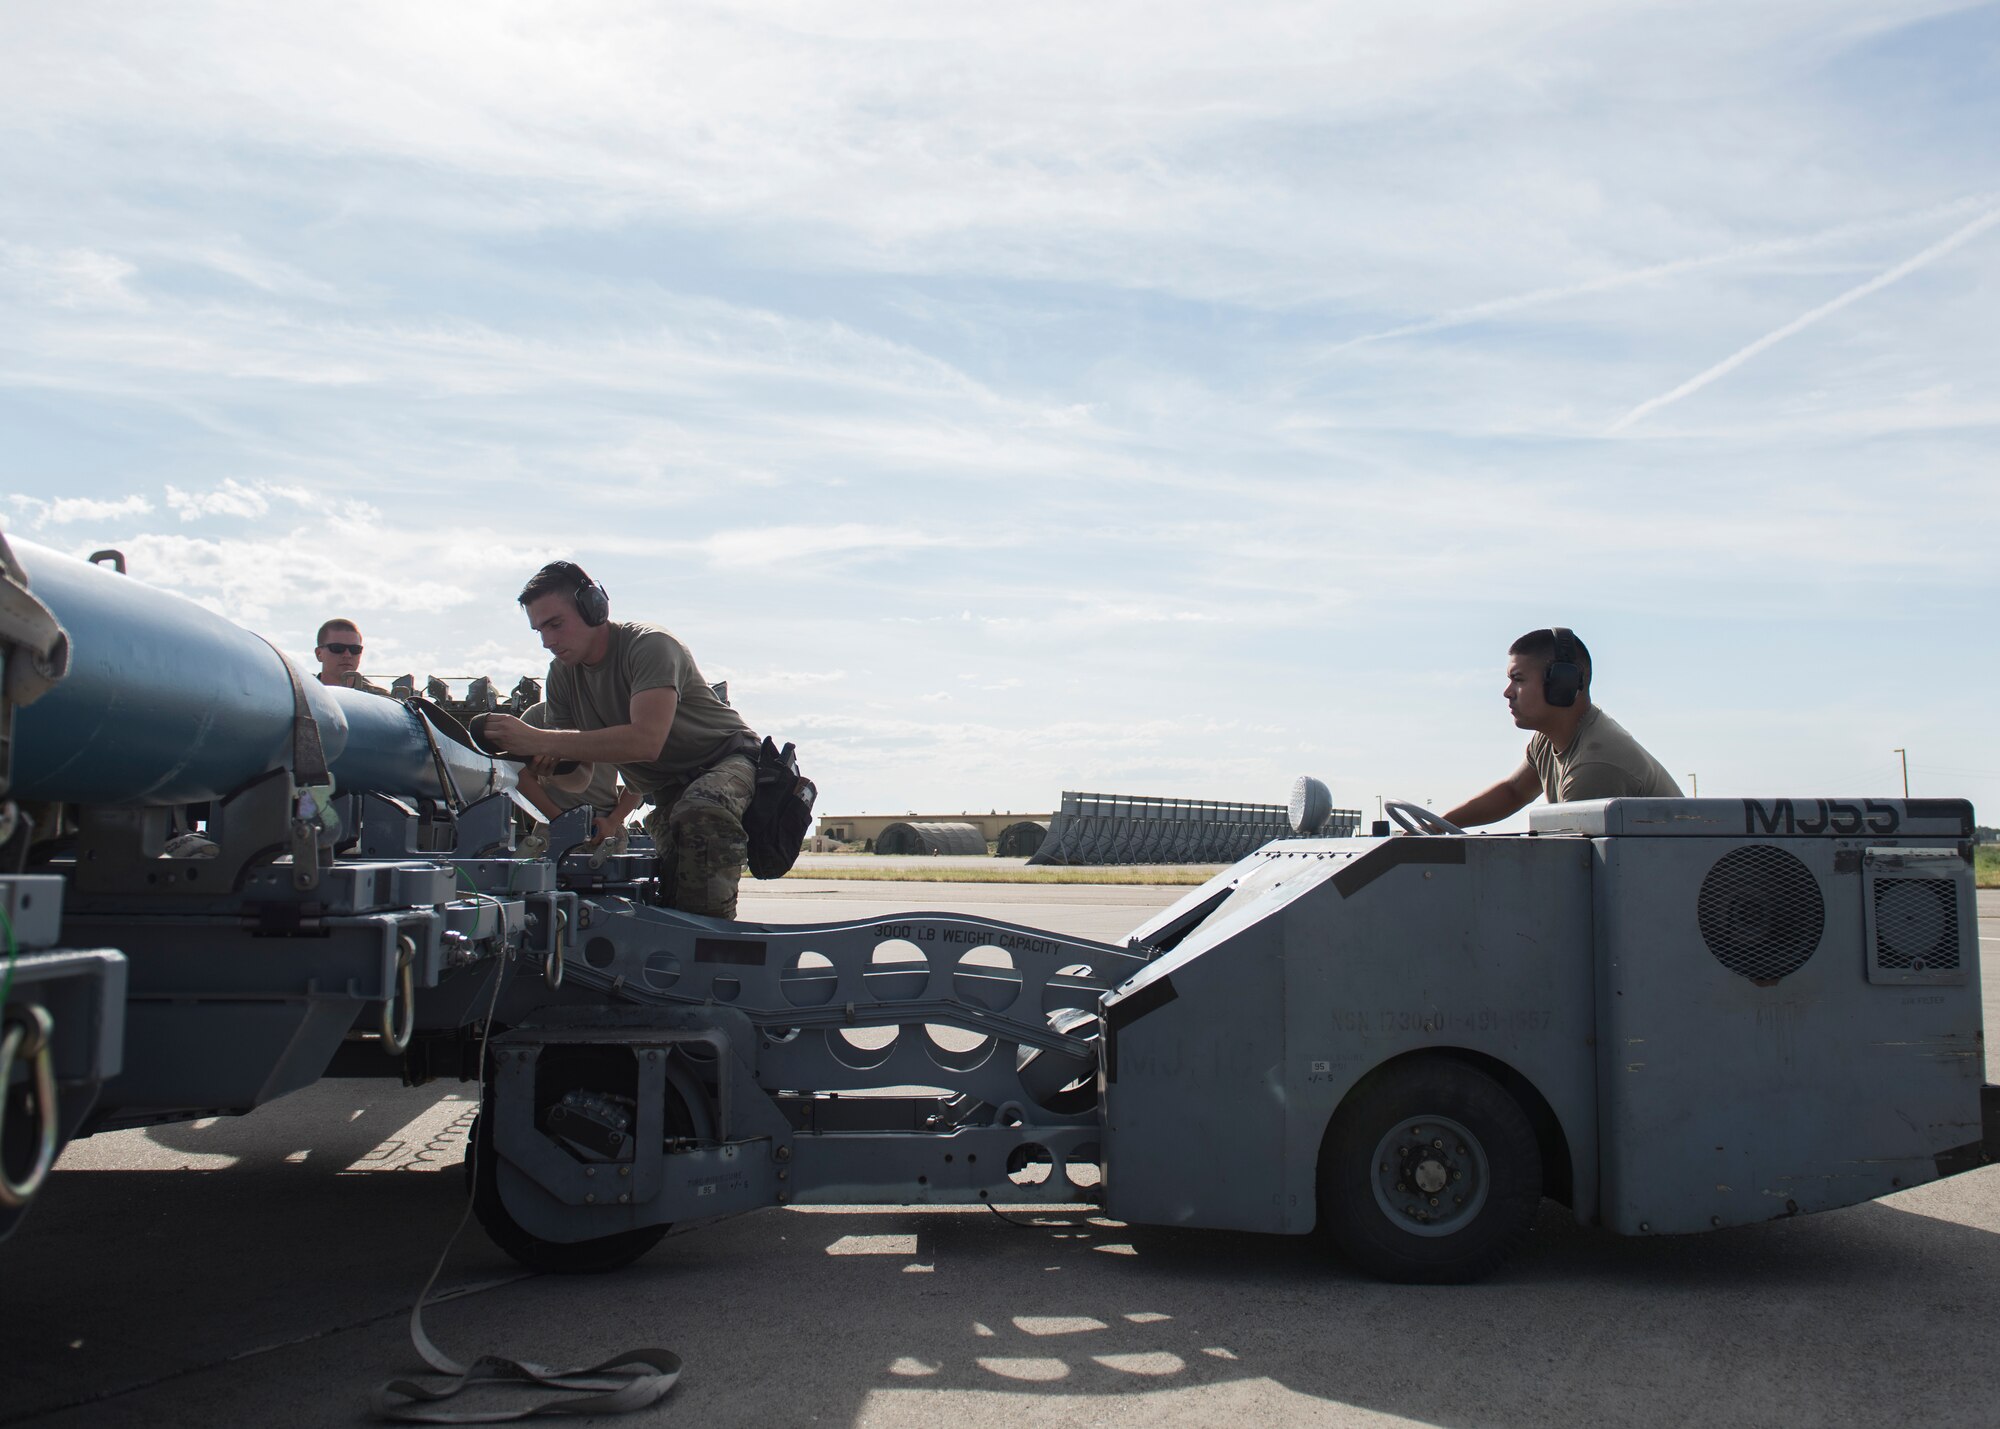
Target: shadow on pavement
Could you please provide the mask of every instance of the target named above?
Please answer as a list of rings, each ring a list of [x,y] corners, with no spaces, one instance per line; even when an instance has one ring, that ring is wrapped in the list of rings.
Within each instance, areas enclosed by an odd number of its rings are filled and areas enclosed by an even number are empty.
[[[1495,1279],[1473,1287],[1395,1288],[1355,1278],[1308,1240],[1123,1226],[1087,1211],[1026,1215],[862,1209],[768,1211],[675,1235],[638,1265],[606,1277],[525,1279],[453,1301],[431,1317],[443,1344],[579,1363],[640,1344],[673,1348],[689,1365],[665,1412],[692,1424],[1100,1423],[1351,1422],[1362,1409],[1438,1425],[1875,1423],[1990,1424],[2000,1385],[1990,1348],[1999,1329],[2000,1235],[1884,1205],[1682,1239],[1625,1240],[1579,1228],[1550,1204],[1521,1255]],[[60,1423],[358,1422],[368,1385],[415,1368],[399,1318],[464,1205],[458,1172],[355,1170],[383,1136],[318,1120],[305,1162],[276,1160],[269,1127],[227,1171],[64,1171],[22,1235],[0,1249],[5,1284],[32,1293],[34,1310],[0,1341],[6,1423],[93,1397]],[[473,1226],[455,1253],[446,1286],[502,1282],[517,1274]],[[229,1155],[242,1127],[176,1130],[174,1151]]]
[[[1190,1423],[1218,1388],[1259,1381],[1260,1417],[1272,1423],[1320,1404],[1358,1406],[1432,1424],[1539,1426],[1573,1418],[1595,1423],[1881,1423],[1893,1416],[1929,1423],[1990,1424],[1995,1401],[1993,1285],[2000,1284],[2000,1236],[1878,1205],[1805,1220],[1686,1239],[1629,1241],[1578,1228],[1551,1205],[1513,1268],[1481,1286],[1438,1288],[1391,1287],[1355,1278],[1309,1242],[1258,1236],[1126,1228],[1086,1216],[1041,1216],[1024,1228],[988,1215],[827,1214],[765,1215],[819,1250],[786,1268],[685,1264],[686,1243],[664,1253],[684,1260],[673,1290],[715,1309],[712,1318],[674,1317],[675,1345],[691,1363],[685,1407],[733,1417],[755,1385],[781,1386],[755,1406],[768,1422],[799,1422],[807,1404],[833,1422],[861,1421],[894,1398],[1005,1394],[1031,1423],[1046,1413],[1108,1415],[1100,1396],[1155,1399],[1132,1422],[1163,1422],[1177,1391],[1190,1391]]]

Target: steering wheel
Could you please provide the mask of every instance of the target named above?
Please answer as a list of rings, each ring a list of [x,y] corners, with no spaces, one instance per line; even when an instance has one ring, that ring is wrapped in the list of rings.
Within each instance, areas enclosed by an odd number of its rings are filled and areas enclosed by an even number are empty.
[[[1467,835],[1466,830],[1426,808],[1405,801],[1386,801],[1383,809],[1406,833],[1420,835]]]

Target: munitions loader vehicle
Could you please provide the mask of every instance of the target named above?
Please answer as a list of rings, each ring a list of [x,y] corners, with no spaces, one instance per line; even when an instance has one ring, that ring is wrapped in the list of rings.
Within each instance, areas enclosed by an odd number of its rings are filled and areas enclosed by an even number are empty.
[[[605,1270],[640,1256],[674,1225],[802,1203],[1093,1204],[1125,1222],[1324,1236],[1365,1272],[1409,1282],[1470,1280],[1500,1265],[1549,1197],[1612,1234],[1672,1236],[1831,1209],[1984,1166],[2000,1151],[2000,1093],[1986,1082],[1969,804],[1957,800],[1639,799],[1543,807],[1525,834],[1470,836],[1404,804],[1394,836],[1276,838],[1114,945],[947,912],[798,926],[705,920],[656,905],[645,847],[592,863],[587,811],[555,820],[537,857],[515,847],[511,765],[489,758],[433,703],[320,687],[259,636],[132,576],[16,542],[0,593],[6,838],[0,895],[8,926],[0,1231],[26,1213],[64,1141],[99,1130],[246,1111],[328,1075],[477,1080],[481,1103],[467,1168],[480,1221],[510,1255],[544,1270]]]

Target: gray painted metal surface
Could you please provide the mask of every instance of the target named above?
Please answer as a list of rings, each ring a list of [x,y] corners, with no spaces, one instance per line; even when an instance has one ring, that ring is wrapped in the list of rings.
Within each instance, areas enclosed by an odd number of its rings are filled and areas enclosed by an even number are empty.
[[[1111,950],[934,913],[811,928],[713,924],[637,904],[594,900],[564,988],[576,1004],[509,1035],[519,1066],[606,1039],[651,1056],[603,1090],[630,1101],[641,1127],[668,1125],[697,1101],[717,1130],[641,1169],[569,1149],[558,1158],[534,1119],[535,1085],[524,1070],[499,1091],[515,1108],[498,1126],[502,1198],[517,1221],[551,1241],[592,1238],[741,1207],[808,1200],[1094,1199],[1131,1221],[1298,1234],[1316,1225],[1327,1130],[1361,1085],[1386,1068],[1438,1057],[1486,1070],[1522,1104],[1542,1141],[1547,1185],[1581,1220],[1632,1235],[1737,1224],[1860,1200],[1978,1164],[1983,1152],[1977,980],[1928,984],[1915,1012],[1865,975],[1857,941],[1865,860],[1832,840],[1812,840],[1814,878],[1850,926],[1812,955],[1842,990],[1744,977],[1720,965],[1700,930],[1700,883],[1754,839],[1552,836],[1294,840],[1272,843],[1135,932],[1123,957],[1132,974],[1102,1000],[1103,1037],[1085,1020],[1065,1028],[1049,1010],[1088,1019],[1103,979],[1119,975]],[[1898,843],[1903,864],[1931,858],[1956,892],[1970,872],[1942,825],[1913,818]],[[1767,927],[1772,888],[1753,882],[1728,905],[1748,928]],[[1603,898],[1628,898],[1626,882],[1653,890],[1621,931],[1604,936]],[[968,962],[967,946],[980,940],[1013,956],[1022,984]],[[956,1052],[939,1030],[985,1035],[1015,1057]],[[1852,1063],[1833,1097],[1805,1098],[1800,1077],[1825,1077]],[[1607,1029],[1659,1042],[1649,1058],[1608,1047]],[[591,1200],[610,1173],[633,1182],[623,1201]],[[1056,1169],[1033,1191],[994,1169],[1001,1170]],[[1035,1054],[1054,1058],[1051,1080],[1031,1088]],[[1101,1189],[1075,1170],[1089,1155],[1103,1168]],[[1783,1137],[1770,1132],[1796,1106],[1806,1117]],[[1728,1046],[1703,1032],[1709,1009]],[[1094,1089],[1073,1076],[1096,1060]],[[591,1007],[587,991],[628,1007]]]
[[[1449,1052],[1519,1075],[1548,1109],[1580,1217],[1629,1235],[1699,1230],[1855,1203],[1980,1164],[1995,1151],[1990,1111],[1982,1112],[1983,1048],[1975,923],[1970,914],[1969,807],[1958,801],[1866,801],[1876,827],[1837,838],[1819,807],[1844,801],[1804,801],[1807,815],[1774,836],[1771,800],[1612,801],[1548,811],[1533,838],[1453,837],[1305,842],[1270,847],[1133,935],[1176,945],[1105,1002],[1107,1207],[1129,1219],[1295,1231],[1312,1224],[1314,1160],[1329,1116],[1365,1073],[1403,1056]],[[1218,1170],[1240,1155],[1281,1169],[1269,1183],[1249,1184]],[[1882,961],[1927,964],[1920,989],[1874,977]],[[1898,922],[1882,880],[1928,880]],[[1887,931],[1864,943],[1864,907],[1888,902]],[[1225,1155],[1186,1162],[1182,1142],[1188,1135]],[[1262,1002],[1267,1015],[1239,1019],[1216,1010]],[[1646,831],[1586,837],[1602,827]]]
[[[1143,962],[1143,953],[978,918],[916,913],[838,924],[783,926],[719,923],[624,899],[594,899],[569,950],[560,1010],[533,988],[542,1010],[505,1042],[496,1140],[502,1198],[516,1221],[546,1240],[574,1240],[787,1201],[1040,1202],[1081,1198],[1097,1162],[1095,1003],[1104,991]],[[552,1149],[524,1108],[534,1104],[533,1066],[555,1050],[611,1045],[629,1050],[594,1090],[618,1099],[642,1129],[689,1113],[715,1127],[706,1143],[659,1155],[638,1149],[625,1175],[609,1159]],[[615,1192],[595,1194],[615,1174]]]
[[[21,874],[16,866],[0,876],[0,1240],[12,1234],[40,1195],[58,1155],[86,1122],[106,1081],[119,1072],[123,1055],[127,964],[122,954],[110,947],[66,946],[63,919],[64,881],[58,876]],[[4,537],[0,535],[0,845],[14,864],[14,851],[27,841],[29,819],[13,801],[13,762],[22,711],[50,698],[72,669],[72,644],[45,602],[30,588],[26,570]]]
[[[9,1182],[33,1186],[46,1172],[46,1165],[82,1129],[104,1084],[119,1072],[123,1055],[126,1008],[126,960],[112,948],[61,947],[62,880],[49,876],[0,876],[0,916],[5,919],[10,947],[3,968],[7,989],[1,1030],[18,1029],[31,1010],[46,1017],[48,1085],[54,1092],[53,1105],[41,1105],[35,1060],[24,1055],[0,1073],[0,1096],[5,1097],[4,1174]],[[22,1197],[0,1189],[0,1240],[10,1235],[27,1214],[40,1187]],[[38,1136],[28,1135],[30,1119],[49,1121]]]
[[[1552,1105],[1572,1162],[1590,1167],[1595,1152],[1590,850],[1582,841],[1399,838],[1295,841],[1268,846],[1133,933],[1134,942],[1171,941],[1174,948],[1106,1000],[1105,1121],[1108,1211],[1138,1221],[1298,1233],[1315,1226],[1317,1157],[1334,1111],[1365,1074],[1402,1056],[1457,1048],[1515,1069]],[[1591,1177],[1578,1176],[1576,1213],[1587,1222],[1595,1212]],[[1267,1168],[1257,1179],[1240,1174],[1244,1163]]]
[[[1593,852],[1604,1224],[1622,1233],[1691,1231],[1856,1203],[1934,1178],[1981,1140],[1980,1088],[1985,1078],[1977,938],[1969,854],[1972,812],[1961,800],[1607,800],[1546,811],[1535,828],[1590,833]]]

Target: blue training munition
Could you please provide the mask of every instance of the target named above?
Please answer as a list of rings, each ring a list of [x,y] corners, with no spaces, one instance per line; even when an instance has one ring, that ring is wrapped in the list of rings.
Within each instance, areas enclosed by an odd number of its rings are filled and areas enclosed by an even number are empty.
[[[226,797],[273,769],[290,767],[297,701],[303,700],[314,722],[338,790],[443,798],[441,769],[449,772],[457,798],[469,802],[513,787],[513,766],[477,752],[402,703],[358,691],[321,685],[310,670],[288,670],[285,658],[265,639],[186,598],[22,540],[11,543],[36,595],[69,633],[70,667],[59,685],[15,715],[12,796],[23,801],[52,800],[86,805],[183,804]]]

